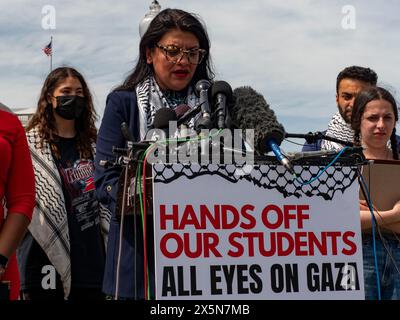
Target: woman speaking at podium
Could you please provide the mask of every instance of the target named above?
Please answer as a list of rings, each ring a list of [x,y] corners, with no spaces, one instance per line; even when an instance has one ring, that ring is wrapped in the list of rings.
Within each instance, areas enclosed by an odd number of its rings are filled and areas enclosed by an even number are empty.
[[[363,199],[360,203],[361,226],[363,234],[363,249],[365,294],[367,299],[378,299],[380,294],[381,299],[400,299],[400,197],[391,210],[378,212],[374,210],[375,220],[381,236],[376,236],[376,252],[380,287],[378,288],[377,276],[375,268],[375,263],[372,234],[373,219],[367,204]],[[399,151],[397,147],[395,129],[398,118],[398,111],[395,99],[387,90],[379,87],[372,87],[361,92],[355,99],[351,122],[355,135],[355,143],[364,147],[364,154],[367,159],[386,160],[399,160]]]
[[[148,271],[151,279],[144,279],[143,250],[143,237],[141,227],[141,217],[137,214],[137,227],[134,231],[134,218],[130,216],[124,217],[122,247],[119,246],[120,224],[116,211],[118,184],[121,169],[117,167],[104,168],[99,165],[100,160],[112,160],[116,158],[112,151],[113,146],[125,148],[126,141],[120,129],[123,122],[128,124],[130,133],[136,141],[143,140],[147,132],[152,126],[155,113],[158,109],[167,107],[172,109],[181,104],[194,105],[198,99],[194,92],[195,85],[200,79],[210,80],[213,76],[209,53],[210,43],[205,27],[195,15],[176,9],[165,9],[154,18],[140,41],[138,61],[133,71],[122,84],[109,94],[97,141],[96,167],[95,180],[97,193],[100,200],[112,213],[110,225],[103,290],[112,299],[141,299],[154,297],[154,257],[149,253]],[[152,248],[152,219],[147,219],[147,246]],[[149,281],[150,295],[144,292],[145,281]],[[135,248],[135,236],[137,243]]]

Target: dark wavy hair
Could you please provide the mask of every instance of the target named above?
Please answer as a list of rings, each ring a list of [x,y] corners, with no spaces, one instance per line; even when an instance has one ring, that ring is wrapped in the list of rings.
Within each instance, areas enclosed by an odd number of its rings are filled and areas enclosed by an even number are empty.
[[[156,45],[165,34],[172,29],[178,29],[183,31],[190,32],[195,35],[199,42],[200,48],[205,49],[206,53],[201,63],[197,67],[194,75],[190,83],[193,87],[199,79],[204,79],[211,80],[214,76],[211,60],[209,52],[210,48],[210,41],[205,27],[198,16],[178,9],[165,9],[160,12],[151,22],[147,30],[141,39],[139,47],[139,55],[137,63],[133,70],[124,81],[123,84],[114,89],[114,91],[132,91],[138,83],[153,73],[153,66],[148,64],[146,60],[146,49],[154,49]]]
[[[73,77],[78,79],[82,86],[84,96],[86,100],[86,106],[80,118],[75,120],[75,127],[77,134],[77,146],[81,157],[86,159],[93,157],[92,150],[92,144],[96,142],[97,130],[95,126],[97,115],[95,111],[90,91],[86,82],[82,75],[76,69],[69,67],[60,67],[50,72],[43,85],[38,102],[36,111],[25,130],[28,131],[36,127],[38,128],[40,140],[37,147],[42,149],[44,142],[49,143],[52,153],[59,160],[60,154],[55,142],[57,138],[57,131],[55,118],[53,112],[53,107],[49,99],[53,94],[57,86],[68,77]]]
[[[362,67],[358,66],[349,66],[351,67],[347,67],[340,72],[337,77],[336,86],[336,90],[337,94],[339,92],[339,88],[340,82],[344,79],[352,79],[362,81],[367,83],[373,86],[376,86],[378,78],[378,77],[375,71],[369,68]]]
[[[354,141],[356,145],[361,145],[360,132],[361,122],[362,116],[364,113],[366,105],[370,102],[376,100],[385,100],[391,104],[395,118],[395,123],[399,119],[397,106],[396,101],[392,94],[387,90],[383,88],[379,87],[371,87],[360,92],[355,98],[354,105],[352,110],[351,125],[354,132]],[[396,136],[396,128],[394,127],[390,138],[391,146],[393,153],[393,157],[395,160],[399,160],[399,154],[397,141]]]

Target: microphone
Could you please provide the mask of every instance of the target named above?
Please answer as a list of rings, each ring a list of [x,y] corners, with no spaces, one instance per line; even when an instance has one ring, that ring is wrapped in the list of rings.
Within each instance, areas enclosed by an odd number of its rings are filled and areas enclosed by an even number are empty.
[[[182,115],[180,116],[178,116],[177,125],[179,126],[183,124],[185,124],[185,125],[196,115],[201,111],[201,106],[200,104],[190,109]]]
[[[132,135],[129,130],[128,126],[126,122],[122,122],[121,125],[121,131],[126,141],[127,140],[129,142],[133,142],[134,140],[133,136]]]
[[[173,110],[169,108],[162,108],[157,110],[155,114],[153,123],[153,127],[157,129],[167,129],[170,121],[177,121],[177,116],[174,110]]]
[[[149,143],[144,141],[140,142],[134,142],[135,140],[133,136],[129,130],[129,128],[126,122],[122,122],[121,125],[121,131],[124,137],[127,142],[128,149],[123,148],[113,147],[113,153],[118,154],[127,154],[130,148],[134,147],[136,149],[140,150],[144,150],[148,148],[149,147]]]
[[[178,120],[186,114],[191,108],[186,104],[181,104],[174,108],[174,111],[177,117],[177,121]]]
[[[278,122],[274,112],[269,106],[263,96],[249,86],[236,88],[234,91],[233,95],[236,101],[232,109],[232,118],[233,124],[242,129],[254,129],[255,149],[262,154],[272,151],[277,159],[290,173],[295,174],[295,173],[289,159],[282,153],[279,147],[285,136],[285,131],[282,125]]]
[[[202,79],[198,81],[195,88],[200,98],[200,104],[202,116],[198,118],[196,122],[195,127],[198,132],[202,129],[211,129],[212,127],[211,117],[210,115],[211,113],[208,98],[208,90],[211,85],[211,83],[207,80]]]
[[[192,112],[191,108],[186,104],[179,104],[174,110],[176,114],[177,118],[177,126],[179,127],[178,136],[179,138],[186,137],[188,134],[188,122],[191,120],[193,116],[191,116]],[[190,115],[190,118],[187,116]]]
[[[321,157],[337,155],[338,153],[338,151],[334,150],[322,150],[320,151],[316,151],[296,152],[288,152],[287,155],[291,160],[295,160],[307,158]]]
[[[230,117],[227,111],[227,104],[230,104],[232,101],[232,95],[233,95],[231,86],[227,82],[223,81],[216,81],[212,87],[212,101],[215,101],[214,106],[217,117],[217,129],[223,129],[227,127],[229,128],[231,124],[230,123]]]
[[[165,139],[168,139],[169,137],[168,131],[169,127],[169,122],[172,121],[177,121],[177,116],[174,110],[173,110],[169,108],[161,108],[156,111],[154,118],[153,124],[153,128],[162,130],[164,133]],[[159,139],[163,138],[157,135],[155,136],[156,140],[161,140]],[[174,133],[169,133],[172,134]]]
[[[310,132],[306,134],[288,133],[285,134],[285,137],[290,138],[304,138],[308,144],[316,143],[318,139],[319,140],[325,140],[335,142],[341,144],[345,146],[354,147],[354,143],[347,141],[341,140],[334,137],[328,136],[321,132],[317,131],[318,132]]]
[[[272,150],[275,156],[278,160],[291,174],[295,175],[295,173],[292,165],[289,159],[285,156],[284,156],[275,140],[271,138],[267,140],[267,143]]]

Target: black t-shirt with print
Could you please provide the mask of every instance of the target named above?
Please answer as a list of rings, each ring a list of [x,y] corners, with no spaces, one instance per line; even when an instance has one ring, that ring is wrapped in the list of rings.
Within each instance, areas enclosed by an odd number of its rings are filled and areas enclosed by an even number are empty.
[[[59,138],[56,144],[60,153],[60,159],[55,161],[61,177],[67,213],[70,243],[71,265],[71,281],[73,287],[92,288],[101,288],[103,279],[105,258],[104,245],[100,230],[100,220],[97,201],[94,188],[94,165],[92,160],[80,160],[75,138]],[[24,262],[19,264],[21,276],[21,289],[40,287],[45,274],[42,274],[43,266],[51,265],[47,256],[37,242],[28,234],[20,247],[18,251],[19,260]],[[59,275],[57,273],[57,290],[61,284]]]
[[[105,256],[104,251],[104,246],[100,229],[100,217],[98,209],[98,203],[95,196],[94,179],[94,164],[92,160],[84,160],[80,159],[75,138],[59,138],[57,146],[61,156],[60,160],[56,161],[62,181],[64,195],[68,218],[68,223],[70,240],[71,260],[71,280],[73,286],[82,287],[97,287],[102,284],[103,277]]]

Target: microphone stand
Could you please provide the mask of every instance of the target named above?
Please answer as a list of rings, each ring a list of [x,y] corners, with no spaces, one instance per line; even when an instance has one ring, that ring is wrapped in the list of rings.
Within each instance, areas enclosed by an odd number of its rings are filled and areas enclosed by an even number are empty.
[[[180,125],[185,124],[185,125],[196,115],[201,111],[201,104],[198,104],[193,108],[188,111],[179,118],[178,117],[177,123],[178,128]]]
[[[138,162],[139,158],[143,151],[149,147],[149,144],[144,142],[133,142],[134,140],[129,131],[127,124],[124,121],[121,125],[121,131],[127,143],[127,148],[113,147],[112,152],[118,156],[119,156],[114,163],[107,160],[101,160],[99,164],[105,167],[105,168],[118,166],[125,170],[122,188],[122,201],[120,208],[116,207],[120,210],[120,229],[117,258],[116,275],[116,284],[115,288],[114,299],[118,301],[119,293],[120,260],[121,261],[124,226],[124,221],[126,206],[130,204],[130,194],[127,195],[129,175],[129,170],[134,162]],[[137,251],[136,212],[135,213],[136,204],[135,199],[133,199],[134,211],[134,235],[135,249],[134,256],[135,278],[135,299],[137,298],[136,283],[137,260],[136,262]],[[136,176],[137,167],[134,178],[135,182],[133,188],[133,195],[136,196],[137,174]],[[144,229],[143,232],[147,232]]]
[[[125,168],[124,180],[123,189],[122,199],[121,214],[119,241],[119,243],[117,261],[116,283],[115,296],[115,300],[118,300],[119,288],[120,262],[122,253],[122,243],[124,227],[125,205],[126,197],[126,193],[128,177],[128,170],[132,154],[132,150],[128,148],[128,157],[127,162]],[[136,252],[135,255],[136,257]]]
[[[345,141],[323,134],[322,132],[316,131],[318,132],[310,132],[306,134],[287,133],[285,134],[285,138],[301,138],[305,139],[308,144],[316,143],[317,140],[322,140],[322,139],[334,142],[339,143],[346,146],[352,147],[355,145],[351,142],[347,141]]]

